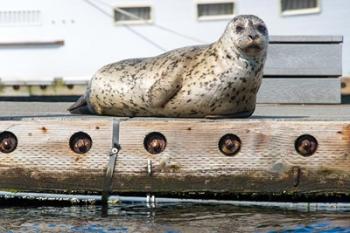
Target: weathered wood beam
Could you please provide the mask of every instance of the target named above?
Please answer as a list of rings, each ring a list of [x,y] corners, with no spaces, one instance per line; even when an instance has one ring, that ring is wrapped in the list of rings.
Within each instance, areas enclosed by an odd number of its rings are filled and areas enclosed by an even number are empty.
[[[91,119],[87,120],[75,120],[63,119],[54,121],[40,120],[18,121],[0,121],[0,131],[10,132],[17,136],[18,144],[16,150],[11,153],[0,153],[0,189],[37,190],[82,190],[100,190],[102,186],[101,182],[104,175],[104,170],[107,163],[112,142],[112,121],[108,120],[95,120]],[[78,154],[72,151],[69,144],[71,136],[77,132],[85,132],[91,137],[93,143],[90,151],[84,154]]]
[[[203,192],[236,194],[253,193],[269,194],[276,193],[308,193],[313,192],[350,194],[350,121],[323,121],[260,119],[236,120],[168,119],[136,118],[120,121],[120,142],[122,149],[118,156],[113,183],[113,191],[120,193],[139,192],[137,193]],[[0,189],[4,190],[78,192],[97,192],[101,191],[112,142],[112,118],[95,119],[91,118],[75,119],[67,120],[48,120],[0,121],[0,132],[12,132],[18,139],[17,149],[10,153],[0,153]],[[77,154],[70,149],[69,142],[72,135],[82,130],[92,138],[92,149],[84,154]],[[166,139],[166,149],[159,154],[151,154],[146,151],[144,144],[145,136],[152,132],[160,132]],[[238,153],[232,156],[226,156],[219,149],[220,138],[227,134],[233,134],[240,138],[241,146]],[[317,151],[309,156],[302,156],[296,150],[295,143],[298,137],[307,134],[312,135],[317,141]]]

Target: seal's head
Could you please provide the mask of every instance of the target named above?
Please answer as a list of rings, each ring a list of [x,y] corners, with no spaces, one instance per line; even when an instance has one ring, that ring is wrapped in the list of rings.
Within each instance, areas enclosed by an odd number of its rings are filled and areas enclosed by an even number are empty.
[[[253,57],[260,56],[267,53],[266,52],[268,44],[268,31],[264,21],[256,16],[252,15],[239,15],[232,19],[230,23],[229,23],[225,32],[226,42],[231,39],[231,45],[233,42],[234,49],[241,53],[245,54],[248,56]]]

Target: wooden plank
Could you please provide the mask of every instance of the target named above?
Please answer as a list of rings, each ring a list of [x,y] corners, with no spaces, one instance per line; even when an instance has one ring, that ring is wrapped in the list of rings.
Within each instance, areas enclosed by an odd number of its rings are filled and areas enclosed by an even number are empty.
[[[0,121],[0,132],[5,131],[9,131],[15,134],[18,140],[18,144],[17,148],[14,152],[7,154],[0,152],[0,189],[7,189],[30,190],[37,191],[44,190],[48,191],[61,190],[73,190],[88,191],[101,190],[104,173],[105,168],[108,162],[112,141],[112,121],[100,119],[78,120],[71,119],[49,120],[40,120],[38,117],[36,120],[20,121]],[[92,148],[87,154],[76,154],[70,149],[69,142],[71,136],[75,133],[82,131],[89,134],[92,140]]]
[[[310,121],[337,121],[350,119],[350,105],[338,104],[331,105],[329,104],[310,104],[306,105],[296,104],[257,104],[254,114],[248,119],[271,120],[282,120],[287,121],[287,120]],[[67,120],[78,120],[82,121],[92,119],[108,119],[111,117],[105,116],[99,116],[75,115],[68,113],[67,108],[74,103],[68,102],[29,102],[7,101],[0,101],[0,120],[10,119],[31,120],[41,119]]]
[[[265,119],[227,120],[137,118],[120,122],[120,141],[122,149],[118,156],[113,185],[113,191],[121,193],[130,192],[149,193],[197,192],[234,193],[261,193],[266,194],[290,192],[304,193],[315,192],[350,193],[350,121],[316,121]],[[15,121],[0,121],[0,131],[11,131],[17,135],[19,142],[17,150],[9,154],[0,153],[0,189],[35,191],[51,191],[70,192],[101,191],[104,171],[107,164],[112,135],[112,118],[102,120],[87,118],[83,120],[37,120]],[[68,145],[69,137],[76,131],[83,131],[89,134],[93,141],[93,148],[85,155],[73,154]],[[305,158],[295,151],[294,142],[301,134],[312,134],[318,141],[318,149],[314,155]],[[161,132],[166,138],[168,147],[160,154],[149,154],[144,147],[144,137],[151,132]],[[219,151],[218,144],[221,137],[231,132],[241,139],[242,144],[240,152],[234,156],[226,156]],[[148,173],[149,159],[152,165],[152,175]],[[296,174],[296,169],[301,172]]]
[[[276,43],[269,46],[266,64],[265,63],[264,75],[273,76],[342,76],[342,44],[311,44],[313,43],[297,44],[293,43],[289,44],[280,44]]]
[[[119,155],[116,175],[113,186],[117,190],[137,191],[142,190],[153,192],[188,191],[239,192],[272,192],[295,191],[301,192],[333,190],[332,191],[350,192],[350,136],[350,122],[317,122],[249,121],[236,120],[216,121],[175,121],[153,120],[149,121],[131,120],[121,122],[121,142],[123,149]],[[315,136],[319,143],[318,151],[313,156],[305,157],[298,155],[294,148],[294,141],[298,136],[306,133]],[[164,152],[158,155],[152,155],[145,151],[143,144],[144,136],[153,131],[162,133],[166,137],[168,145]],[[233,133],[240,137],[243,144],[239,154],[231,157],[223,155],[218,148],[219,138],[228,133]],[[298,187],[293,186],[294,179],[292,170],[296,167],[301,168],[301,178]],[[147,176],[147,159],[152,160],[153,168],[153,176]]]
[[[69,119],[74,119],[74,115],[71,115],[66,109],[73,103],[67,102],[32,102],[4,101],[0,101],[0,120],[12,118],[22,118],[45,117],[55,117],[55,119],[60,120],[58,116],[62,117],[63,116],[69,116]]]
[[[310,104],[337,104],[341,103],[340,79],[338,78],[317,79],[303,78],[264,78],[260,89],[257,96],[257,103],[287,103]]]
[[[271,120],[280,120],[287,121],[292,120],[292,121],[296,120],[301,122],[308,121],[346,121],[350,119],[350,105],[336,104],[332,105],[326,104],[310,104],[306,105],[300,104],[257,104],[256,109],[253,115],[250,119]]]

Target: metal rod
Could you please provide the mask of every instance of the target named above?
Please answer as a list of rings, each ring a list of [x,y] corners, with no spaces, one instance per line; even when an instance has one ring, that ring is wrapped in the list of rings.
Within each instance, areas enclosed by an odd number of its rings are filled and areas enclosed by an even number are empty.
[[[154,204],[178,204],[182,203],[203,204],[225,204],[244,207],[258,207],[277,208],[298,210],[305,211],[350,211],[350,203],[348,202],[344,203],[340,202],[331,203],[323,202],[278,202],[256,201],[238,201],[226,200],[204,199],[192,199],[170,198],[156,198],[149,195],[143,197],[125,196],[113,195],[108,198],[110,203],[126,204],[131,203],[137,203],[146,205],[154,201]],[[91,204],[101,201],[101,195],[83,195],[61,194],[37,193],[15,192],[17,193],[0,191],[0,199],[9,199],[18,198],[30,200],[49,201],[70,201],[74,204],[75,202],[82,201],[92,202]]]

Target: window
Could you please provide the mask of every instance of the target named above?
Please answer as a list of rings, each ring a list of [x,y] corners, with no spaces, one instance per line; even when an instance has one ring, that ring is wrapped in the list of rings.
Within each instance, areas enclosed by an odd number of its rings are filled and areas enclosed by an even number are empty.
[[[41,11],[37,10],[1,10],[0,13],[0,26],[27,26],[40,25],[41,23]]]
[[[213,2],[201,2],[197,3],[197,18],[200,20],[224,19],[228,19],[233,17],[234,15],[234,2],[230,1],[219,2],[215,1],[216,2],[211,1]]]
[[[281,9],[282,15],[287,15],[306,14],[319,13],[320,11],[320,1],[318,0],[281,0]]]
[[[152,21],[152,10],[150,6],[135,7],[133,6],[131,7],[116,7],[114,10],[114,21],[118,24],[140,24],[151,23]]]

